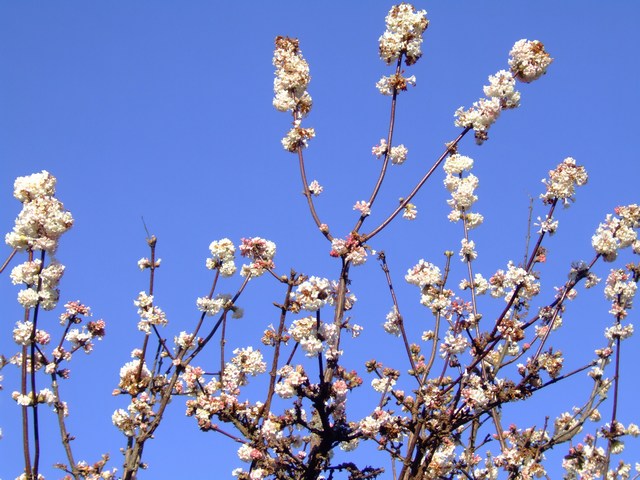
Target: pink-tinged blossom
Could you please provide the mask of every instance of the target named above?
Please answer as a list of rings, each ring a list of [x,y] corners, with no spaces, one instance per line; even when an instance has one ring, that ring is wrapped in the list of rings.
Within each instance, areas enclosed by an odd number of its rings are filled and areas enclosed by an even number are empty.
[[[70,329],[65,338],[65,340],[72,344],[74,350],[82,348],[86,353],[90,353],[93,349],[93,345],[92,341],[93,335],[86,331],[86,326],[82,331],[78,329]]]
[[[525,83],[529,83],[539,78],[546,73],[547,69],[553,60],[545,50],[543,44],[538,40],[530,41],[525,39],[521,39],[515,43],[510,53],[509,66],[515,78]]]
[[[586,480],[593,480],[604,477],[607,460],[607,456],[603,447],[596,447],[596,439],[591,435],[587,435],[583,442],[571,447],[568,453],[564,458],[562,464],[563,469],[567,472],[564,478],[578,478]]]
[[[60,315],[60,321],[61,325],[67,324],[65,323],[69,321],[76,323],[80,323],[78,317],[83,316],[91,316],[91,312],[90,307],[84,305],[79,301],[70,301],[64,305],[66,310],[63,314]]]
[[[429,23],[426,17],[427,12],[424,10],[417,11],[413,6],[407,3],[401,3],[401,4],[393,6],[386,17],[386,30],[379,39],[379,51],[381,59],[389,65],[399,58],[401,55],[405,55],[405,62],[407,66],[414,64],[421,56],[422,36]]]
[[[323,192],[323,188],[319,183],[317,180],[313,180],[308,186],[309,192],[313,195],[317,197],[318,196]]]
[[[329,254],[334,257],[339,257],[343,256],[345,260],[350,262],[355,266],[361,265],[365,263],[367,258],[367,253],[365,248],[356,237],[350,234],[346,239],[332,239],[332,249]]]
[[[578,186],[582,186],[586,184],[588,180],[588,175],[584,167],[577,165],[575,159],[568,157],[554,169],[549,171],[549,178],[541,180],[547,186],[547,191],[539,196],[545,204],[550,204],[557,200],[562,200],[564,206],[567,207],[570,201],[574,201],[575,189]]]
[[[366,216],[370,215],[371,211],[369,203],[363,200],[355,203],[352,210],[356,210],[360,212],[362,216]]]
[[[363,437],[368,438],[372,438],[379,434],[380,429],[383,424],[389,419],[389,413],[377,407],[371,415],[366,417],[359,422],[359,430]]]
[[[254,237],[249,239],[245,238],[241,239],[240,252],[242,256],[250,259],[253,263],[242,265],[241,275],[245,276],[250,275],[253,277],[261,276],[266,270],[276,267],[273,261],[276,251],[276,245],[272,242],[259,237]]]

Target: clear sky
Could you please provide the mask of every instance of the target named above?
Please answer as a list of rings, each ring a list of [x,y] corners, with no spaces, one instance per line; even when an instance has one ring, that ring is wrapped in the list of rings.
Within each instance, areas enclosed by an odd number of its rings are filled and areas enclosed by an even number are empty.
[[[14,178],[47,169],[58,178],[58,196],[75,217],[75,227],[63,239],[57,258],[68,267],[62,285],[62,300],[80,299],[107,321],[107,336],[90,356],[75,354],[71,380],[62,385],[71,409],[70,430],[76,437],[77,457],[93,462],[108,451],[119,468],[124,437],[110,424],[113,410],[125,407],[125,398],[111,397],[121,366],[141,341],[133,299],[149,283],[135,263],[147,253],[141,216],[157,239],[161,261],[155,299],[169,316],[168,337],[193,326],[197,315],[194,299],[207,293],[211,279],[203,264],[214,239],[261,236],[277,242],[276,266],[282,274],[291,269],[335,279],[340,265],[328,256],[329,244],[314,228],[302,194],[295,156],[283,150],[279,141],[290,127],[290,118],[272,107],[274,37],[281,35],[298,37],[311,69],[314,110],[304,123],[318,133],[306,153],[309,179],[316,178],[326,188],[316,207],[336,236],[345,236],[358,218],[352,204],[368,196],[380,166],[369,151],[386,134],[389,100],[374,89],[377,79],[392,72],[378,57],[377,46],[391,2],[207,1],[15,2],[0,0],[0,223],[8,233],[21,205],[11,197]],[[476,159],[475,173],[480,179],[478,210],[486,223],[473,233],[480,255],[474,267],[488,275],[523,257],[529,199],[542,193],[541,179],[568,155],[574,157],[590,174],[589,184],[578,191],[576,204],[559,213],[560,231],[548,241],[550,263],[540,268],[547,300],[564,280],[571,261],[593,258],[590,239],[599,222],[619,204],[639,203],[636,118],[640,105],[638,58],[640,3],[587,1],[479,2],[470,1],[422,2],[431,23],[425,35],[424,57],[406,72],[417,76],[417,86],[400,95],[395,139],[409,148],[407,164],[392,169],[380,201],[364,232],[385,217],[460,130],[453,126],[453,111],[480,98],[487,76],[507,66],[508,51],[522,37],[542,41],[555,60],[545,78],[521,87],[522,108],[503,113],[482,147],[466,137],[460,152]],[[386,251],[404,308],[416,322],[415,334],[429,327],[431,316],[418,305],[418,291],[401,281],[406,270],[421,258],[441,264],[444,249],[459,250],[461,226],[447,223],[447,196],[441,171],[415,199],[419,217],[413,222],[400,220],[371,243],[372,248]],[[145,453],[150,469],[140,478],[224,477],[241,462],[235,456],[236,445],[217,435],[199,433],[193,419],[184,418],[184,402],[178,398]],[[352,315],[366,330],[354,346],[354,367],[364,372],[361,360],[376,357],[393,365],[401,345],[379,331],[391,304],[379,265],[371,261],[354,271],[352,290],[360,300]],[[609,309],[600,288],[580,294],[567,313],[558,344],[569,356],[567,368],[586,362],[603,339]],[[263,329],[278,319],[272,301],[281,301],[283,291],[267,277],[255,280],[242,304],[246,317],[232,325],[231,346],[256,345]],[[0,478],[10,479],[20,474],[19,412],[9,395],[17,386],[17,369],[6,367],[0,404]],[[579,403],[571,397],[584,383],[549,391],[537,407],[510,411],[523,427],[544,424],[544,414],[555,415]],[[635,405],[640,392],[635,367],[640,361],[637,337],[625,344],[620,421],[640,423]],[[11,329],[22,315],[6,273],[0,280],[0,353],[12,355]],[[47,466],[63,458],[61,447],[52,439],[42,461],[49,479],[60,475]],[[627,460],[640,460],[638,441],[628,443]],[[610,266],[599,264],[595,271],[604,278]],[[55,333],[55,315],[46,317]],[[544,211],[537,201],[534,218]],[[460,263],[455,278],[464,274]]]

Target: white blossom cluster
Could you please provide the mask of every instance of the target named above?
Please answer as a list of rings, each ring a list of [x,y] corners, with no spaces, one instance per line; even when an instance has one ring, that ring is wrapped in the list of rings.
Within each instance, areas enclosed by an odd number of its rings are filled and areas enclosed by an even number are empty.
[[[592,245],[598,255],[602,255],[605,262],[612,262],[617,258],[618,250],[631,246],[635,254],[640,254],[640,242],[637,238],[637,234],[636,230],[640,227],[640,207],[636,204],[632,204],[627,206],[620,206],[615,209],[616,217],[610,214],[606,217],[605,222],[601,223],[592,238]]]
[[[297,39],[286,37],[277,37],[275,43],[276,47],[274,53],[273,64],[276,68],[274,83],[274,97],[273,104],[276,109],[283,112],[292,111],[297,121],[308,114],[312,105],[312,99],[306,89],[311,79],[308,64],[303,56]]]
[[[606,298],[612,302],[612,306],[610,313],[620,320],[627,316],[627,310],[631,308],[633,299],[637,291],[637,284],[632,275],[622,269],[612,269],[607,278],[604,293]]]
[[[297,287],[296,291],[291,294],[292,299],[299,305],[301,309],[309,311],[316,311],[323,307],[325,304],[332,301],[331,294],[332,286],[328,279],[312,276],[309,279],[303,282]]]
[[[380,139],[379,145],[375,145],[372,149],[372,153],[376,158],[380,158],[386,154],[388,154],[389,158],[393,164],[399,165],[403,164],[406,160],[408,153],[408,149],[402,144],[389,148],[386,139]]]
[[[400,336],[401,332],[400,326],[401,318],[396,306],[394,306],[390,312],[386,316],[386,320],[383,326],[384,330],[388,333],[396,336]]]
[[[313,180],[308,186],[309,192],[313,195],[317,197],[318,196],[323,192],[323,188],[317,180]]]
[[[516,267],[510,260],[506,272],[500,269],[490,278],[489,282],[491,286],[491,296],[495,298],[505,297],[505,301],[509,302],[517,287],[519,289],[518,294],[519,298],[530,299],[540,292],[540,285],[535,276],[529,273],[521,267]]]
[[[235,247],[229,238],[223,238],[223,239],[212,242],[209,247],[212,256],[206,260],[206,267],[212,270],[217,268],[222,276],[227,277],[232,276],[236,270],[236,266],[234,261],[235,257]]]
[[[565,207],[569,205],[569,201],[574,201],[575,187],[585,185],[588,180],[588,175],[584,167],[577,165],[575,159],[568,157],[553,170],[549,170],[549,178],[541,180],[547,186],[547,191],[539,196],[545,204],[550,204],[557,199],[563,201]]]
[[[465,110],[461,106],[455,113],[455,126],[473,129],[477,143],[481,144],[488,139],[488,131],[490,127],[498,118],[502,110],[519,107],[520,95],[515,89],[515,79],[528,83],[538,78],[544,73],[552,60],[539,41],[520,40],[514,46],[510,53],[511,57],[509,61],[511,73],[501,69],[494,75],[489,76],[489,84],[483,88],[486,98],[482,98],[473,104],[472,108]]]
[[[398,73],[388,76],[382,76],[380,80],[376,83],[376,87],[381,94],[387,96],[391,96],[400,92],[407,90],[409,85],[414,86],[416,85],[416,78],[414,74],[406,78],[402,73]]]
[[[161,308],[154,305],[153,303],[154,299],[153,295],[149,295],[142,291],[134,301],[134,305],[139,308],[137,312],[140,317],[138,324],[138,330],[144,332],[148,335],[151,331],[151,326],[165,326],[168,322],[165,312]]]
[[[474,193],[479,183],[478,177],[470,173],[464,176],[464,172],[470,171],[473,166],[473,159],[456,153],[448,157],[444,164],[443,168],[446,173],[444,184],[447,189],[451,194],[452,198],[446,201],[452,209],[447,218],[452,222],[456,222],[463,219],[467,228],[472,229],[480,225],[484,219],[481,214],[469,211],[478,198]]]
[[[291,111],[294,119],[294,126],[282,140],[283,147],[290,152],[295,152],[298,148],[307,147],[307,140],[316,136],[312,128],[304,129],[300,127],[301,121],[310,111],[312,106],[312,100],[307,91],[307,87],[310,81],[309,67],[300,50],[298,39],[278,36],[275,42],[276,47],[274,53],[273,64],[276,68],[274,84],[274,97],[273,104],[276,109],[283,112]]]
[[[314,317],[310,316],[294,321],[287,331],[295,341],[299,343],[302,348],[306,353],[306,356],[311,357],[315,356],[324,350],[327,350],[329,356],[333,354],[331,351],[332,347],[337,343],[338,337],[338,327],[332,323],[330,324],[322,322],[319,323]]]
[[[418,286],[421,290],[421,296],[420,303],[429,308],[435,313],[443,310],[449,306],[451,301],[450,299],[453,294],[451,290],[442,288],[442,276],[439,268],[432,264],[421,259],[418,264],[408,270],[405,280],[409,283]]]
[[[415,63],[422,55],[421,46],[423,41],[422,36],[428,26],[429,22],[426,17],[427,12],[424,10],[417,11],[414,6],[407,3],[402,3],[392,7],[385,19],[386,25],[386,30],[379,39],[379,51],[381,59],[389,65],[395,61],[402,55],[404,55],[406,65],[409,66]]]
[[[308,379],[302,366],[296,366],[295,368],[289,365],[286,365],[277,372],[282,379],[275,387],[275,393],[283,399],[287,399],[293,397],[296,393],[296,389],[300,386],[308,382]]]
[[[220,294],[213,298],[203,297],[199,297],[196,302],[198,309],[202,312],[206,313],[207,316],[212,316],[218,313],[226,307],[231,306],[231,299],[230,295],[226,294]]]
[[[40,259],[25,262],[13,268],[10,277],[14,285],[21,284],[28,286],[18,292],[18,302],[25,308],[32,308],[39,305],[46,310],[52,310],[56,306],[59,299],[60,293],[58,286],[65,269],[63,265],[55,261],[43,268]]]
[[[23,203],[23,207],[16,220],[13,230],[5,236],[5,241],[10,247],[20,250],[43,250],[53,255],[57,249],[60,236],[72,227],[73,221],[71,213],[65,210],[63,204],[54,197],[56,180],[48,171],[42,172],[23,177],[18,177],[14,184],[14,196]]]
[[[443,279],[439,268],[423,259],[421,259],[415,266],[409,269],[404,279],[409,283],[417,286],[423,289],[427,286],[432,285],[439,285]]]
[[[525,83],[529,83],[539,78],[546,73],[547,69],[553,60],[545,50],[543,45],[539,40],[529,41],[525,39],[521,39],[515,43],[510,53],[509,65],[512,73],[519,80]]]

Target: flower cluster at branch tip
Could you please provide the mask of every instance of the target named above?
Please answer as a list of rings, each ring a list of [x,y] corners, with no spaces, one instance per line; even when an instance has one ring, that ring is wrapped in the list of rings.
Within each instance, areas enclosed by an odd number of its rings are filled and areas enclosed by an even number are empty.
[[[402,3],[392,7],[385,19],[386,25],[386,30],[379,39],[379,51],[381,59],[389,65],[403,55],[407,66],[414,64],[422,55],[421,46],[423,41],[422,36],[428,26],[429,22],[426,17],[427,12],[424,10],[417,11],[413,6],[407,3]]]
[[[212,256],[206,260],[206,267],[211,270],[218,269],[221,275],[225,277],[231,276],[236,272],[235,257],[235,247],[229,238],[224,238],[220,240],[212,242],[209,247]]]
[[[308,115],[312,106],[312,100],[307,91],[307,87],[310,81],[309,67],[300,50],[298,39],[278,36],[275,41],[275,48],[273,60],[273,64],[276,68],[274,84],[275,95],[273,104],[276,109],[283,112],[291,111],[293,116],[293,127],[282,141],[283,147],[290,152],[294,152],[299,148],[307,147],[307,140],[314,137],[316,132],[311,128],[301,128],[302,118]]]
[[[528,83],[543,75],[552,60],[539,41],[519,40],[511,50],[509,64],[512,72],[501,70],[494,75],[489,76],[489,84],[483,88],[486,97],[475,102],[471,108],[465,111],[461,106],[455,113],[455,126],[473,129],[477,143],[481,144],[488,139],[488,131],[490,127],[497,119],[503,110],[519,107],[520,95],[515,89],[515,79]]]
[[[10,247],[20,250],[42,250],[52,254],[57,250],[59,237],[72,227],[73,221],[71,213],[65,210],[63,204],[54,197],[56,180],[47,170],[42,172],[23,177],[18,177],[14,184],[14,197],[24,204],[22,210],[16,219],[13,231],[6,235],[5,240]]]
[[[362,216],[366,216],[370,215],[371,211],[369,202],[363,200],[355,203],[352,210],[356,210],[360,212]]]
[[[389,65],[403,56],[406,66],[413,65],[422,55],[421,47],[423,34],[429,23],[427,19],[425,10],[417,11],[411,4],[403,3],[392,7],[386,18],[386,29],[379,41],[379,50],[381,59]],[[384,95],[390,96],[407,90],[408,86],[417,84],[415,75],[407,77],[398,68],[396,72],[389,76],[383,76],[376,84],[376,88]]]
[[[549,170],[549,178],[541,181],[546,185],[547,189],[545,193],[541,194],[540,197],[545,204],[550,204],[557,200],[561,200],[566,208],[570,202],[575,201],[574,196],[576,187],[585,185],[588,180],[588,175],[584,167],[576,164],[575,159],[568,157],[553,170]]]
[[[252,263],[242,265],[241,272],[241,276],[249,276],[256,277],[261,275],[266,271],[275,267],[273,260],[276,252],[276,244],[270,241],[259,237],[248,238],[241,239],[240,252],[242,256],[251,259]]]
[[[592,238],[592,245],[598,255],[602,255],[605,262],[613,262],[617,257],[619,250],[631,246],[634,254],[640,254],[640,241],[638,240],[636,231],[640,226],[640,207],[636,204],[632,204],[627,206],[619,206],[615,210],[616,217],[608,213],[604,222],[600,224]]]
[[[515,43],[510,53],[509,66],[515,78],[525,83],[529,83],[539,78],[546,73],[547,69],[553,60],[545,50],[543,44],[538,40],[530,41],[522,39]]]

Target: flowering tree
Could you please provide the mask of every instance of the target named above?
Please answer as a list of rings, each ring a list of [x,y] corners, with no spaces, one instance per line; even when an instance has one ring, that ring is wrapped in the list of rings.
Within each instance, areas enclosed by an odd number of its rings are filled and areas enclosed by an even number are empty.
[[[546,241],[558,230],[558,209],[569,207],[588,178],[586,169],[569,156],[548,173],[537,205],[532,205],[527,238],[525,259],[501,265],[483,276],[473,264],[479,255],[472,235],[485,219],[475,208],[478,183],[465,140],[473,135],[478,145],[488,141],[490,128],[505,111],[520,106],[519,86],[542,78],[553,60],[540,41],[520,40],[513,46],[502,70],[488,77],[483,98],[454,112],[457,135],[449,140],[414,185],[390,208],[380,197],[391,171],[408,160],[408,148],[394,141],[397,108],[417,79],[406,72],[421,58],[423,38],[429,24],[425,11],[403,3],[390,8],[379,44],[380,57],[391,71],[376,83],[380,93],[390,98],[388,133],[371,150],[381,165],[368,197],[354,202],[357,219],[348,232],[335,232],[315,208],[322,184],[307,178],[305,152],[316,132],[304,122],[312,109],[309,68],[296,38],[275,38],[274,108],[291,116],[291,126],[281,145],[297,158],[304,196],[315,228],[326,241],[325,255],[335,273],[331,279],[276,265],[276,244],[261,237],[242,238],[238,245],[226,238],[212,241],[206,265],[213,275],[207,293],[197,299],[198,318],[174,337],[166,334],[168,321],[155,291],[161,263],[156,251],[158,239],[148,232],[148,253],[137,264],[149,280],[136,299],[140,344],[120,369],[114,393],[121,402],[111,420],[123,436],[122,459],[105,453],[90,462],[77,458],[67,420],[69,409],[59,385],[70,377],[69,363],[76,352],[90,352],[107,331],[104,320],[89,320],[91,309],[79,301],[66,301],[57,331],[49,320],[60,299],[59,283],[65,269],[55,256],[61,236],[74,225],[72,215],[56,197],[56,178],[45,171],[16,179],[13,194],[23,207],[6,241],[11,251],[2,269],[19,288],[18,301],[25,314],[11,330],[18,351],[6,353],[7,370],[20,376],[20,388],[10,393],[22,418],[23,479],[42,479],[40,455],[53,441],[41,435],[41,417],[54,412],[64,453],[58,466],[68,478],[136,478],[145,465],[144,450],[159,429],[168,410],[183,402],[198,429],[237,443],[237,455],[245,465],[232,473],[240,479],[392,478],[403,479],[467,478],[476,479],[545,477],[548,468],[545,456],[552,450],[563,449],[565,478],[631,478],[631,465],[620,459],[626,437],[640,434],[637,425],[618,421],[621,350],[634,328],[627,318],[640,276],[640,264],[619,262],[619,256],[639,254],[640,207],[635,204],[618,207],[604,219],[592,237],[593,255],[567,267],[567,279],[549,296],[538,268],[547,261]],[[448,220],[461,226],[456,244],[436,258],[420,259],[401,276],[377,240],[402,219],[417,219],[416,196],[443,168],[445,187],[450,194]],[[580,289],[590,289],[602,282],[611,315],[602,343],[588,362],[565,368],[566,358],[553,342]],[[364,328],[358,321],[357,301],[354,271],[375,262],[389,292],[390,309],[365,328],[382,328],[396,354],[393,364],[373,358],[355,363],[348,355]],[[273,301],[278,313],[262,326],[261,347],[249,344],[230,349],[228,339],[247,289],[260,287],[263,282],[274,282],[282,295]],[[587,376],[592,384],[584,398],[571,398],[565,412],[532,425],[505,418],[509,404],[521,408],[554,384],[571,382],[576,376]],[[417,288],[422,314],[409,316],[396,291],[400,278]],[[373,444],[380,455],[364,460],[354,452]],[[593,270],[602,262],[613,266],[603,283]],[[350,399],[369,389],[356,415]],[[235,253],[246,259],[238,272]],[[373,221],[375,211],[383,212],[380,221]]]

